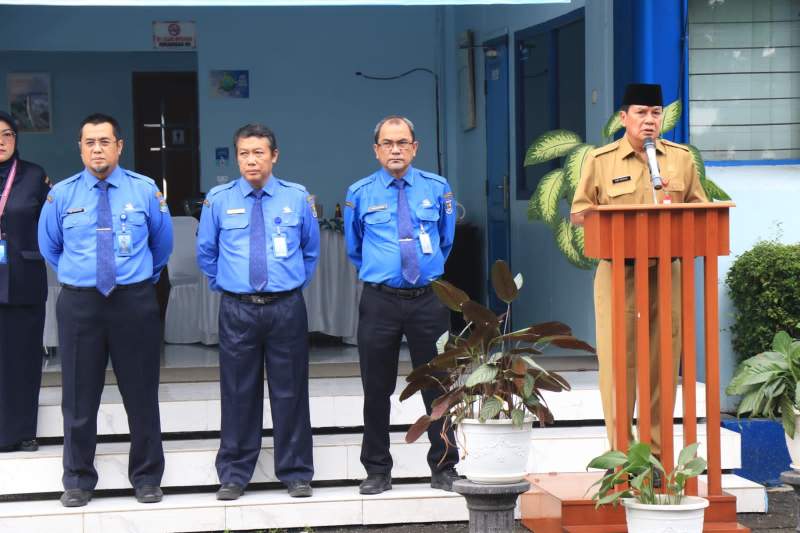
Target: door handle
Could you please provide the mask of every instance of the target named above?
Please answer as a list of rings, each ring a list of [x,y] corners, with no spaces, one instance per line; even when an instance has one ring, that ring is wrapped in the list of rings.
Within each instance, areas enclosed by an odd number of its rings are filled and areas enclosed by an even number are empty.
[[[498,189],[502,189],[503,193],[503,206],[505,210],[509,210],[510,198],[510,191],[509,176],[504,174],[502,184],[495,187]]]

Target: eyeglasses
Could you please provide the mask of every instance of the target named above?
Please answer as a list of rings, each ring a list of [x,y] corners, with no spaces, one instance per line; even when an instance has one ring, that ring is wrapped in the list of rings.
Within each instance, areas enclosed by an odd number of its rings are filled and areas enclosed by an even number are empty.
[[[105,138],[103,138],[98,140],[94,139],[87,139],[81,142],[83,146],[89,149],[92,149],[99,145],[102,149],[106,149],[116,144],[116,140]]]
[[[13,141],[16,136],[16,134],[12,131],[5,131],[1,133],[0,134],[0,140],[1,140],[6,143]]]
[[[383,150],[390,151],[395,147],[402,151],[409,150],[415,143],[406,139],[402,139],[398,141],[383,140],[378,144]]]

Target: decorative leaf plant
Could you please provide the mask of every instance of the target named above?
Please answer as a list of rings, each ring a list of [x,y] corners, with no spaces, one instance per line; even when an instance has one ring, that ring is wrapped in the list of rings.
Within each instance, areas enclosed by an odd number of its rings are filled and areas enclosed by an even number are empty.
[[[771,350],[760,353],[743,361],[738,368],[726,390],[727,395],[742,395],[738,410],[738,416],[748,413],[753,417],[767,417],[775,420],[780,417],[784,431],[791,438],[795,437],[796,426],[795,422],[800,404],[800,340],[794,339],[784,331],[779,331],[773,338]]]
[[[582,166],[587,155],[595,146],[584,143],[579,135],[569,130],[558,129],[546,132],[534,140],[526,152],[524,166],[531,166],[562,158],[564,165],[545,174],[540,180],[528,204],[528,218],[545,222],[552,227],[558,248],[573,265],[585,269],[593,268],[595,261],[584,256],[584,235],[583,228],[571,224],[569,218],[569,208],[580,180]],[[711,180],[707,178],[702,157],[698,149],[691,145],[687,145],[690,151],[699,175],[701,184],[710,200],[730,200],[729,196]],[[681,115],[681,101],[676,100],[664,108],[661,132],[662,134],[674,129]],[[604,143],[610,142],[616,132],[622,128],[619,112],[615,112],[608,120],[602,131]]]
[[[545,370],[534,359],[549,345],[595,353],[594,348],[573,336],[570,328],[561,322],[549,322],[538,324],[516,331],[510,331],[510,305],[517,298],[523,277],[519,274],[514,279],[506,262],[496,261],[491,270],[491,281],[498,298],[508,305],[506,312],[499,316],[487,308],[471,300],[464,291],[443,280],[433,281],[433,289],[439,299],[450,309],[463,314],[467,326],[458,334],[444,333],[437,344],[438,355],[429,363],[415,369],[406,379],[408,384],[401,394],[400,401],[405,400],[421,389],[436,389],[442,394],[434,400],[431,414],[421,416],[408,430],[405,441],[412,442],[425,432],[433,421],[444,419],[442,435],[446,438],[449,428],[466,419],[492,420],[507,419],[520,427],[532,414],[542,425],[553,421],[553,416],[546,404],[542,390],[557,392],[571,389],[566,380],[558,374]]]
[[[586,468],[606,469],[606,474],[589,488],[600,485],[592,498],[596,501],[596,507],[607,504],[617,505],[622,498],[633,498],[639,503],[655,505],[673,505],[680,504],[685,492],[686,481],[701,474],[706,469],[707,461],[697,455],[698,444],[694,443],[687,446],[679,454],[677,465],[668,476],[660,460],[653,454],[649,445],[645,443],[634,442],[630,447],[627,454],[616,450],[609,451],[593,459]],[[656,489],[654,481],[657,477],[665,481],[663,491]],[[620,491],[620,487],[624,483],[629,484]]]

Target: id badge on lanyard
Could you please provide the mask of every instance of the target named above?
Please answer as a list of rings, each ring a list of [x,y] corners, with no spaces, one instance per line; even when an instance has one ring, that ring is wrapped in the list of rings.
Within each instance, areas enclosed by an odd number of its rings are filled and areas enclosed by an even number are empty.
[[[280,217],[275,217],[276,233],[272,235],[274,256],[277,258],[286,258],[288,255],[288,249],[286,235],[281,232],[280,225],[281,221]]]
[[[17,160],[14,160],[4,188],[2,192],[2,197],[0,197],[0,222],[2,221],[2,217],[4,213],[15,177],[17,169]],[[0,264],[8,264],[8,249],[6,240],[2,238],[3,236],[2,229],[0,226]]]

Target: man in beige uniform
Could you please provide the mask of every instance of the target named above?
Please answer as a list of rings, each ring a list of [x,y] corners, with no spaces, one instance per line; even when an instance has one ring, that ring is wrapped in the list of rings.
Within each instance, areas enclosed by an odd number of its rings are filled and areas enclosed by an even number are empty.
[[[627,87],[620,115],[626,134],[619,140],[589,152],[582,168],[581,177],[571,208],[572,224],[583,225],[584,210],[595,205],[654,204],[652,183],[643,144],[647,137],[655,139],[658,163],[664,187],[656,192],[657,202],[686,203],[707,201],[690,153],[685,146],[657,138],[661,129],[663,105],[660,85],[632,84]],[[611,308],[612,294],[612,271],[610,261],[601,261],[596,272],[594,287],[597,350],[599,363],[601,397],[609,442],[617,449],[614,412]],[[659,383],[659,337],[657,295],[657,264],[651,259],[649,269],[651,421],[653,453],[660,454],[661,446],[659,406],[661,395]],[[627,383],[628,417],[632,419],[636,394],[636,355],[634,266],[626,263],[625,272],[626,309]],[[672,349],[676,379],[681,354],[680,263],[675,259],[672,263]]]

